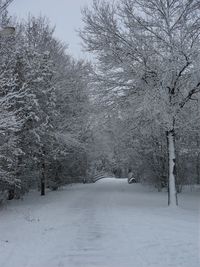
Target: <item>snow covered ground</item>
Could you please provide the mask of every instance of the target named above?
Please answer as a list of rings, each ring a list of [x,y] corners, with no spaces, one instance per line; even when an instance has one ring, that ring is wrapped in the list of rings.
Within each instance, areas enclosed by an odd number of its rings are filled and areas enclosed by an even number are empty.
[[[104,179],[94,184],[74,185],[55,192],[48,192],[46,197],[38,197],[38,192],[32,192],[22,201],[13,201],[0,211],[0,267],[7,267],[170,267],[195,267],[200,266],[199,257],[200,249],[199,230],[199,193],[183,193],[179,198],[180,205],[178,209],[171,209],[166,206],[167,198],[166,193],[153,192],[149,187],[143,187],[138,184],[128,184],[126,180]]]

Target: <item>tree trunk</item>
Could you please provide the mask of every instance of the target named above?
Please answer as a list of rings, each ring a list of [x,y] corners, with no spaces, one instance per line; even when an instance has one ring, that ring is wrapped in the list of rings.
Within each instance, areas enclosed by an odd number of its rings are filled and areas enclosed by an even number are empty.
[[[197,156],[196,168],[197,176],[197,184],[200,184],[200,154],[198,151]],[[199,141],[199,137],[197,133],[197,147],[199,150],[200,146]]]
[[[44,196],[45,194],[45,165],[43,162],[42,166],[42,170],[41,183],[41,196]]]
[[[45,181],[43,177],[41,179],[41,196],[44,196],[45,194]]]
[[[176,165],[175,146],[175,134],[174,129],[167,132],[168,150],[169,171],[168,178],[168,205],[170,206],[174,206],[178,205],[176,187],[176,177],[175,179],[176,173]]]
[[[200,153],[198,153],[197,158],[197,164],[196,168],[197,172],[197,184],[200,184]]]

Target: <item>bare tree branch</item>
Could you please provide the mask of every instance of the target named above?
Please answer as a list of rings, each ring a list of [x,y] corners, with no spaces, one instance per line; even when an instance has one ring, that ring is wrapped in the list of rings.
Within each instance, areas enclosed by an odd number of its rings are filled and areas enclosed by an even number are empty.
[[[7,0],[1,4],[0,9],[0,15],[5,9],[6,11],[6,8],[15,0]]]
[[[183,101],[179,104],[180,108],[183,108],[188,101],[191,100],[193,95],[199,93],[200,91],[200,82],[199,82],[196,87],[189,91],[188,95],[183,99]]]

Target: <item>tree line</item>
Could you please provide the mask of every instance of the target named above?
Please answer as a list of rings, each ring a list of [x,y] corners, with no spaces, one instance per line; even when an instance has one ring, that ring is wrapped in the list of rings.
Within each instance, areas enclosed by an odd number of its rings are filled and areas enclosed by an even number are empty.
[[[15,23],[5,10],[1,17],[1,28],[11,25],[15,26],[15,35],[5,36],[0,36],[0,151],[0,190],[9,192],[8,199],[19,197],[31,188],[40,188],[41,194],[45,195],[45,188],[48,187],[54,190],[59,186],[68,183],[80,181],[86,171],[84,163],[86,158],[86,150],[83,141],[87,131],[87,117],[90,110],[88,92],[90,64],[81,60],[76,60],[66,53],[66,45],[53,37],[54,29],[50,27],[47,18],[29,16],[27,21]]]

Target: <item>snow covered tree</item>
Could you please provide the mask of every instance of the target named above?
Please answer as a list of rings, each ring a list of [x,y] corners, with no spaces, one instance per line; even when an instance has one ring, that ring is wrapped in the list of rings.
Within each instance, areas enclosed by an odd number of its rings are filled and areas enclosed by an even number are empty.
[[[168,142],[169,166],[169,205],[177,205],[177,197],[175,184],[176,164],[175,141],[176,132],[179,127],[179,117],[187,104],[200,90],[199,62],[200,58],[199,44],[200,36],[199,8],[200,4],[198,0],[163,0],[165,1],[155,0],[146,1],[128,0],[123,0],[115,4],[111,4],[104,1],[94,1],[92,10],[88,8],[83,11],[83,19],[85,26],[81,33],[81,36],[87,50],[96,54],[99,63],[98,77],[111,92],[115,92],[116,96],[121,96],[126,95],[127,90],[134,93],[136,99],[132,102],[135,109],[135,118],[138,122],[142,115],[151,114],[153,119],[161,127],[165,129]]]
[[[82,177],[86,175],[87,163],[88,120],[90,110],[89,89],[91,68],[90,64],[81,60],[77,61],[66,53],[66,46],[53,37],[54,29],[50,27],[47,19],[42,17],[37,18],[29,16],[28,21],[15,25],[15,36],[0,36],[0,53],[1,57],[0,80],[0,133],[1,137],[0,150],[0,190],[12,190],[12,197],[18,197],[26,192],[31,188],[36,188],[38,185],[43,196],[47,187],[54,189],[63,184],[81,181]],[[10,20],[6,12],[2,16],[2,25],[9,25]]]
[[[20,33],[21,37],[19,50],[22,57],[18,59],[18,76],[19,80],[30,93],[33,99],[31,103],[27,100],[22,103],[22,114],[27,118],[23,126],[19,135],[19,140],[21,140],[21,147],[24,152],[23,158],[30,174],[30,167],[34,170],[39,168],[41,180],[41,194],[44,195],[46,185],[53,188],[66,183],[66,173],[62,174],[57,172],[63,170],[63,164],[70,166],[71,170],[77,171],[85,154],[83,147],[82,140],[84,133],[84,128],[87,122],[86,110],[89,107],[87,94],[89,65],[81,61],[77,62],[65,53],[66,46],[53,38],[53,30],[49,25],[47,19],[42,17],[36,18],[30,16],[27,22],[20,26],[21,28]],[[58,170],[55,173],[48,170],[54,168]],[[62,163],[68,158],[70,164]],[[22,173],[24,163],[20,159],[22,167]],[[36,168],[35,164],[39,165]],[[56,165],[60,166],[58,169]]]
[[[16,186],[18,191],[21,185],[21,181],[15,176],[15,166],[17,154],[21,152],[18,148],[16,135],[22,124],[22,120],[16,115],[20,112],[20,108],[15,108],[16,102],[20,102],[24,97],[24,93],[15,90],[17,85],[17,79],[15,71],[16,59],[16,43],[15,36],[6,36],[2,35],[0,38],[0,62],[1,60],[0,69],[0,133],[1,137],[0,152],[1,161],[0,162],[0,190],[5,190],[9,191],[9,198],[13,198],[13,191]],[[1,25],[3,26],[9,23],[10,19],[6,12],[2,14],[1,21]]]
[[[24,172],[23,165],[29,166],[28,171],[30,172],[29,168],[31,168],[31,161],[33,169],[39,168],[39,175],[41,179],[41,195],[45,194],[46,170],[47,169],[46,164],[48,156],[48,151],[52,149],[50,140],[51,140],[52,133],[55,103],[56,99],[54,82],[53,78],[54,74],[54,66],[50,46],[53,39],[52,35],[52,31],[45,20],[41,18],[38,19],[30,17],[28,22],[21,26],[22,30],[20,33],[21,34],[19,51],[21,56],[18,60],[17,72],[18,74],[18,83],[23,85],[23,90],[28,90],[31,97],[31,102],[26,99],[21,105],[21,109],[22,111],[20,115],[24,117],[24,123],[19,135],[19,142],[21,147],[24,152],[24,156],[20,160],[22,168],[21,172]],[[30,184],[25,177],[25,182],[27,183],[28,188]],[[27,173],[24,175],[26,178]]]
[[[60,152],[60,148],[58,145],[60,155],[63,162],[66,160],[64,168],[68,174],[74,181],[82,179],[81,177],[86,176],[87,162],[86,148],[88,123],[90,114],[90,103],[88,95],[89,94],[90,78],[90,71],[91,67],[88,63],[81,60],[76,61],[70,57],[65,56],[60,62],[58,69],[59,69],[57,79],[59,81],[57,89],[57,104],[56,108],[60,115],[57,119],[56,126],[56,135],[63,145]],[[65,154],[65,159],[61,155]]]

